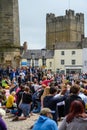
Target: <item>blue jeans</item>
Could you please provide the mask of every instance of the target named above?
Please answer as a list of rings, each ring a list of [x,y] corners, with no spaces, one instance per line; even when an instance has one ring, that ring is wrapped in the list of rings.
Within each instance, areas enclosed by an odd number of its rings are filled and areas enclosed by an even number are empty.
[[[32,112],[35,113],[39,113],[41,109],[41,102],[40,101],[36,101],[37,107],[35,110],[34,108]]]
[[[25,117],[29,116],[30,110],[30,104],[28,104],[22,103],[20,106],[20,108],[22,111]]]

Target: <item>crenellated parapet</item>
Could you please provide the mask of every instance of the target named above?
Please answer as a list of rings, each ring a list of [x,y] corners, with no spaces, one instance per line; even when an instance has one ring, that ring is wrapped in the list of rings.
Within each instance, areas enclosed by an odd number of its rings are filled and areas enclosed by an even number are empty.
[[[72,10],[66,10],[65,15],[63,16],[54,16],[56,15],[51,13],[46,15],[46,45],[47,49],[52,49],[54,43],[55,44],[57,40],[57,44],[59,42],[80,42],[82,40],[82,36],[84,36],[84,14],[82,13],[76,13]]]
[[[51,13],[46,15],[46,20],[49,22],[56,22],[60,21],[58,22],[63,21],[69,19],[73,20],[72,19],[79,21],[77,22],[84,22],[84,14],[82,13],[78,13],[74,14],[76,13],[72,10],[66,10],[66,14],[63,16],[55,16],[55,14]]]

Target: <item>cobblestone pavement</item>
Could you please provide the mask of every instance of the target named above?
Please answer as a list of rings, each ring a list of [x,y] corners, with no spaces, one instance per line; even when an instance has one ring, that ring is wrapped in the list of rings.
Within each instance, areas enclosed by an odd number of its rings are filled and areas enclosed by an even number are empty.
[[[35,114],[26,120],[16,121],[12,121],[13,118],[11,116],[10,118],[7,116],[6,116],[3,118],[6,123],[8,130],[31,130],[29,128],[32,126],[38,117],[40,115],[37,114]]]
[[[32,115],[30,118],[29,118],[26,120],[16,121],[12,121],[13,117],[8,118],[10,117],[8,116],[6,116],[3,118],[7,125],[8,130],[30,130],[30,128],[34,123],[37,119],[39,115],[37,114]],[[59,124],[58,125],[62,122],[61,121],[57,123]]]

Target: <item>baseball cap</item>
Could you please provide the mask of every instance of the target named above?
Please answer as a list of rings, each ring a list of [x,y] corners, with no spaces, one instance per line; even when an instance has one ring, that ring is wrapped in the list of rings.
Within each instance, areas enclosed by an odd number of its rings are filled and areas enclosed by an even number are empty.
[[[48,113],[55,113],[55,111],[50,110],[52,109],[46,108],[42,108],[40,114],[42,115],[46,115]]]

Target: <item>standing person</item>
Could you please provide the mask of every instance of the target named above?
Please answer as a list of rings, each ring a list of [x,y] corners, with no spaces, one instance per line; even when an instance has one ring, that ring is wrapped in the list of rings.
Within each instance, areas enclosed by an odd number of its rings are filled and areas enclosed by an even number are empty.
[[[25,80],[25,74],[23,70],[20,70],[19,76],[20,74],[22,82],[23,84]]]
[[[43,108],[40,113],[40,115],[38,119],[34,125],[32,130],[58,130],[57,123],[56,125],[55,121],[52,120],[52,113],[51,115],[52,111],[48,108]]]
[[[5,116],[5,112],[1,107],[0,109],[0,130],[7,130],[7,128],[6,124],[2,118],[2,116]]]
[[[71,104],[69,113],[64,119],[60,125],[59,128],[59,130],[87,130],[87,114],[85,114],[85,108],[82,102],[77,100],[74,100]]]

